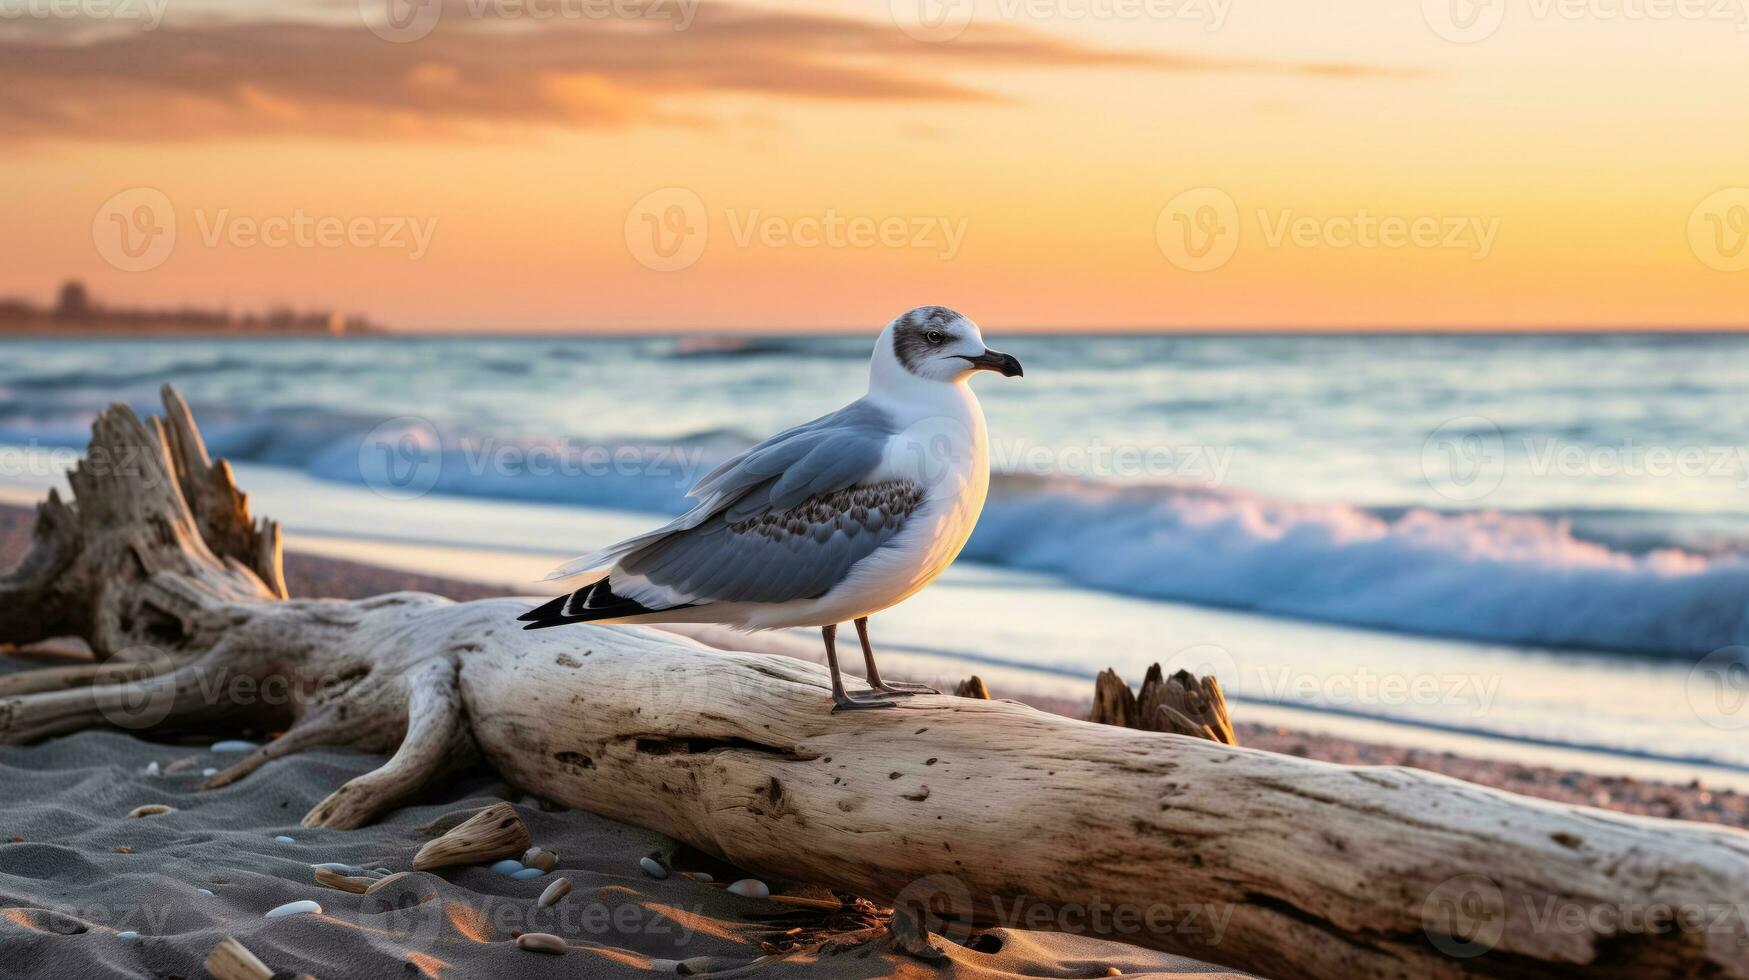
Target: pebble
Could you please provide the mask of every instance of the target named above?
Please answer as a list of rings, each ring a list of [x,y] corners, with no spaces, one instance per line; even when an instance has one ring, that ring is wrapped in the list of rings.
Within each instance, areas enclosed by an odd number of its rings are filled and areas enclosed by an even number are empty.
[[[542,876],[547,873],[538,868],[523,868],[510,874],[509,877],[516,879],[530,879]]]
[[[356,876],[364,874],[367,870],[359,866],[336,862],[311,864],[312,869],[323,869],[349,876]]]
[[[217,753],[235,753],[252,751],[258,748],[258,744],[245,740],[223,740],[212,745],[210,751]]]
[[[195,888],[195,891],[206,896],[214,896],[214,892],[204,888]]]
[[[537,902],[537,908],[546,908],[555,904],[572,890],[572,883],[568,877],[559,877],[545,888]]]
[[[278,918],[298,914],[312,913],[319,914],[323,911],[317,902],[310,900],[302,900],[283,904],[263,914],[265,918]]]
[[[296,842],[294,838],[284,835],[278,835],[273,838],[276,843],[289,845]]]
[[[150,777],[154,777],[160,775],[160,768],[158,763],[154,760],[147,765],[144,770],[144,774]]]
[[[542,851],[524,862],[525,866],[538,868],[544,872],[551,872],[556,867],[558,859],[556,852]]]
[[[651,857],[647,856],[639,859],[639,866],[650,876],[657,879],[666,879],[669,875],[669,870]]]
[[[130,818],[137,818],[174,812],[176,808],[162,804],[145,804],[135,808],[126,815]]]
[[[727,890],[731,893],[744,897],[759,899],[765,899],[770,897],[770,892],[768,886],[760,880],[748,878],[739,880],[729,885]]]
[[[524,933],[515,939],[517,946],[522,949],[546,953],[561,954],[568,951],[567,945],[563,939],[555,935],[544,933]]]
[[[134,940],[139,938],[139,933],[136,931],[123,931],[117,933],[117,938],[124,940]]]
[[[534,858],[542,852],[542,848],[538,846],[530,846],[521,856],[521,863],[525,865],[532,865]]]
[[[202,769],[202,776],[208,778],[217,775],[219,769],[209,767]]]
[[[492,871],[501,875],[509,876],[524,869],[522,863],[513,859],[504,859],[495,862],[489,866]]]
[[[684,872],[685,876],[693,880],[704,883],[710,883],[714,882],[714,877],[710,874],[706,872]]]

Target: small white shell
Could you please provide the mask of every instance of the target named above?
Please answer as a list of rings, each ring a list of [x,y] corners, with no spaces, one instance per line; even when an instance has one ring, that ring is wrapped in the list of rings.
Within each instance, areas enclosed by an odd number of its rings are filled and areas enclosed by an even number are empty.
[[[313,900],[302,900],[287,903],[270,910],[264,914],[264,918],[278,918],[298,914],[312,913],[319,914],[323,911],[321,906]]]
[[[276,843],[289,845],[296,842],[294,838],[284,835],[278,835],[273,838]]]
[[[728,886],[727,891],[740,896],[757,899],[765,899],[770,897],[769,887],[761,881],[749,878],[736,881]]]
[[[133,809],[126,815],[130,818],[138,818],[175,812],[175,808],[164,804],[144,804]]]
[[[564,940],[558,936],[546,933],[525,933],[516,938],[516,944],[520,949],[546,953],[562,954],[568,951],[568,947]]]
[[[568,877],[559,877],[547,886],[537,901],[537,908],[546,908],[555,904],[572,890],[572,883]]]
[[[666,879],[669,875],[669,870],[651,857],[647,856],[639,859],[639,865],[645,873],[656,879]]]

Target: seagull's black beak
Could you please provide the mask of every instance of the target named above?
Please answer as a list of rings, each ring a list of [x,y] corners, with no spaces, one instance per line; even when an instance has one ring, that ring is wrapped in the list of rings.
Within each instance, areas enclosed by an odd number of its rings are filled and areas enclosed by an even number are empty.
[[[997,372],[1006,377],[1018,377],[1024,374],[1021,363],[1011,355],[991,349],[986,349],[981,355],[975,356],[959,355],[968,362],[977,370],[987,370]]]

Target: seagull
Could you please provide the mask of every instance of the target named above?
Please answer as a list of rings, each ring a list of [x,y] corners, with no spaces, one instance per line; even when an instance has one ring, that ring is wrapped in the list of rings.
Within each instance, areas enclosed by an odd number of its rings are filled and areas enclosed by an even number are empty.
[[[722,463],[692,487],[693,508],[668,524],[569,562],[546,578],[580,586],[519,617],[529,630],[579,623],[717,623],[747,630],[819,626],[831,675],[833,710],[892,707],[896,698],[936,690],[882,681],[868,636],[868,617],[914,595],[942,573],[965,546],[985,502],[990,476],[985,418],[967,379],[981,370],[1022,377],[1018,359],[987,347],[976,324],[950,308],[927,306],[908,311],[883,328],[870,359],[867,394],[836,411],[784,431]],[[864,656],[869,693],[848,694],[840,674],[836,648],[837,626],[853,620]]]

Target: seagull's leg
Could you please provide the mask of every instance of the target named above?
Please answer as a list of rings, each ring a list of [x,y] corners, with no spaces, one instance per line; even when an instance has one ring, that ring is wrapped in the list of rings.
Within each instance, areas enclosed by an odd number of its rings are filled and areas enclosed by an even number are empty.
[[[907,695],[919,693],[938,694],[942,692],[925,685],[900,682],[883,682],[876,665],[868,633],[868,617],[864,616],[854,620],[865,660],[866,679],[870,686],[876,690],[896,695]]]
[[[833,711],[890,707],[895,706],[889,695],[876,693],[870,696],[854,697],[847,693],[843,685],[835,649],[836,623],[822,627],[822,631],[831,678],[832,688]]]

